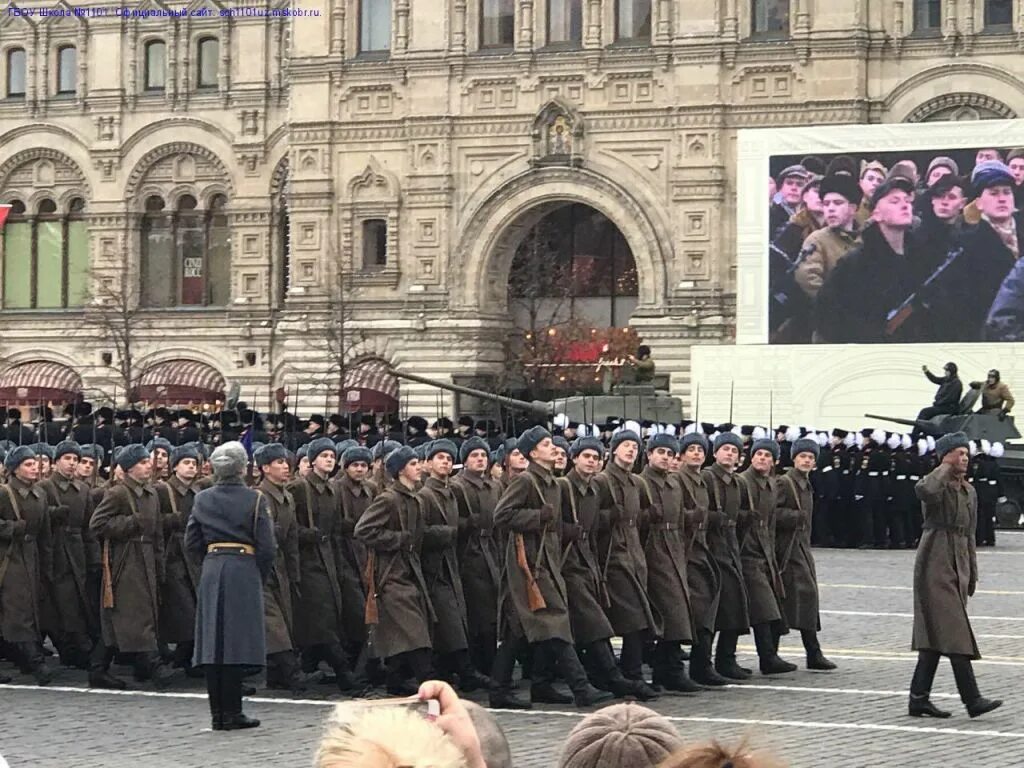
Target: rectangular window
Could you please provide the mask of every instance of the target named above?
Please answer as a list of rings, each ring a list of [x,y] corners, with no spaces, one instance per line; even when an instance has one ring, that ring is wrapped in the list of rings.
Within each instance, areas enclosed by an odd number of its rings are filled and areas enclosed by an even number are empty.
[[[790,30],[790,8],[789,0],[754,0],[753,5],[752,30],[754,35],[782,36],[788,34]]]
[[[392,4],[391,0],[361,0],[359,20],[360,28],[360,52],[382,52],[389,51],[391,46],[391,32]]]
[[[67,46],[59,49],[57,57],[58,61],[58,68],[57,89],[59,94],[74,94],[76,90],[77,62],[77,50],[72,46]]]
[[[480,48],[509,48],[513,46],[515,35],[515,25],[514,0],[481,0]]]
[[[1013,19],[1013,0],[986,0],[985,5],[985,27],[1012,27]]]
[[[60,220],[48,221],[38,220],[37,225],[36,300],[35,307],[43,309],[61,308],[63,304],[63,224]]]
[[[231,295],[231,247],[230,232],[226,215],[219,213],[211,216],[209,226],[209,247],[207,253],[207,264],[208,268],[207,281],[207,303],[212,306],[225,306],[230,303]]]
[[[370,271],[382,269],[387,263],[387,224],[385,220],[379,219],[371,219],[363,222],[362,226],[363,248],[363,268]]]
[[[4,307],[8,309],[27,309],[32,307],[32,224],[28,222],[8,223],[3,231],[5,250],[3,282]]]
[[[197,85],[201,88],[215,88],[218,84],[219,62],[219,41],[215,38],[207,38],[199,41],[198,48],[198,76]]]
[[[67,307],[80,307],[85,305],[89,291],[89,240],[87,227],[84,221],[69,221],[67,227],[67,254],[68,258],[67,271]]]
[[[941,15],[941,0],[915,0],[914,5],[914,31],[923,31],[936,30],[940,29],[942,20]]]
[[[176,233],[180,258],[181,270],[178,276],[181,287],[181,305],[203,305],[205,301],[205,289],[204,228],[202,220],[199,215],[182,215],[178,217]]]
[[[165,57],[166,49],[165,44],[161,41],[153,41],[146,44],[145,69],[145,89],[152,91],[165,89],[166,79]]]
[[[143,266],[141,296],[143,305],[149,307],[169,307],[176,305],[175,296],[177,283],[174,270],[175,258],[169,217],[165,215],[147,215],[143,222]]]
[[[549,0],[548,7],[548,44],[580,44],[582,40],[582,0]]]
[[[25,96],[26,88],[26,54],[24,49],[16,48],[7,52],[6,83],[6,97],[11,98],[20,98]]]
[[[622,41],[649,41],[651,37],[651,0],[618,0],[616,39]]]

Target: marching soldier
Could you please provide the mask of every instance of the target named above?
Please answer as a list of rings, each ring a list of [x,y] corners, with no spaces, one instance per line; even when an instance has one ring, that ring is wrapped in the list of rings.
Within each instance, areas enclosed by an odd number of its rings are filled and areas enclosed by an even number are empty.
[[[199,676],[201,672],[193,672],[191,662],[193,656],[196,606],[196,594],[202,564],[189,556],[184,547],[184,535],[196,493],[195,482],[199,467],[199,454],[194,445],[187,444],[172,449],[170,461],[171,476],[165,481],[156,483],[154,488],[159,499],[164,543],[164,579],[161,590],[160,613],[160,637],[163,644],[174,644],[174,665],[185,669],[188,676]]]
[[[738,476],[743,482],[745,505],[737,528],[745,586],[747,591],[749,614],[762,674],[781,674],[795,671],[798,667],[779,658],[774,638],[788,632],[783,617],[781,605],[783,588],[775,553],[775,510],[777,498],[776,479],[771,475],[779,453],[779,447],[775,440],[754,441],[751,451],[751,467]]]
[[[45,664],[40,643],[41,634],[40,617],[43,586],[52,573],[50,523],[45,492],[36,486],[39,474],[39,466],[34,450],[26,444],[10,449],[3,463],[8,474],[8,483],[0,486],[0,636],[15,653],[22,671],[33,676],[39,685],[48,685],[52,679],[52,673]]]
[[[776,550],[778,567],[783,581],[785,621],[789,628],[800,630],[808,669],[824,671],[834,670],[836,665],[824,657],[817,636],[820,626],[818,607],[819,600],[815,566],[810,544],[810,532],[813,497],[809,475],[819,454],[818,442],[808,439],[794,441],[792,452],[794,464],[779,482],[778,505],[776,511]]]
[[[647,445],[648,463],[641,474],[651,501],[643,527],[648,591],[653,607],[662,617],[664,625],[656,647],[653,683],[670,691],[694,693],[702,689],[685,674],[681,645],[692,645],[694,637],[689,595],[685,535],[685,520],[681,482],[671,470],[672,461],[679,451],[679,444],[673,436],[663,433],[650,436]]]
[[[173,670],[164,666],[158,654],[158,623],[159,587],[163,580],[163,539],[158,495],[149,482],[153,469],[150,453],[144,446],[136,444],[124,447],[118,456],[118,465],[124,474],[123,480],[109,487],[92,516],[90,528],[102,546],[103,587],[101,620],[102,640],[95,646],[90,663],[90,687],[123,689],[124,682],[110,675],[108,670],[115,651],[135,655],[135,676],[141,680],[151,678],[158,688],[166,687],[174,676]]]
[[[153,464],[153,478],[154,482],[167,479],[170,473],[170,456],[173,449],[173,444],[166,438],[157,433],[145,446],[152,456]],[[161,427],[163,432],[169,433],[171,427]]]
[[[721,588],[716,625],[719,635],[715,656],[715,669],[721,676],[735,680],[747,680],[751,672],[736,663],[736,649],[739,635],[749,633],[750,627],[748,608],[749,602],[744,581],[739,543],[736,530],[741,507],[741,489],[734,473],[742,448],[742,440],[733,432],[723,432],[715,439],[713,447],[715,463],[702,473],[708,489],[710,506],[708,540],[720,573]]]

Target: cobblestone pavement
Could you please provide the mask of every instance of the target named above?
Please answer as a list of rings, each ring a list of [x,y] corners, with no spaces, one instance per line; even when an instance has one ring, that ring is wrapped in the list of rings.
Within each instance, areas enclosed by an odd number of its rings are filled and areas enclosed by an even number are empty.
[[[1001,534],[998,548],[979,550],[980,584],[970,609],[984,659],[975,666],[983,693],[1008,700],[1003,708],[979,720],[969,720],[958,700],[948,664],[940,668],[934,699],[955,714],[947,721],[916,720],[905,716],[907,690],[915,658],[910,651],[913,552],[818,550],[816,556],[821,583],[823,647],[841,667],[834,673],[801,672],[772,679],[756,676],[747,684],[691,697],[664,697],[652,706],[673,720],[687,739],[747,737],[756,745],[773,750],[793,768],[891,766],[1021,765],[1024,736],[1018,705],[1024,684],[1024,654],[1018,649],[1024,636],[1024,584],[1019,577],[1024,562],[1024,534]],[[217,765],[231,768],[308,766],[329,700],[277,698],[263,691],[247,705],[247,711],[263,720],[262,728],[239,734],[215,734],[209,730],[207,704],[197,681],[189,681],[168,694],[154,694],[142,686],[123,694],[86,691],[84,673],[62,669],[50,689],[34,688],[24,676],[0,688],[0,751],[14,768],[121,768],[182,768]],[[544,708],[530,713],[498,713],[513,746],[518,768],[553,765],[566,734],[582,715],[578,712]],[[802,662],[798,635],[784,638],[781,655]],[[740,649],[747,662],[755,662],[750,636]]]

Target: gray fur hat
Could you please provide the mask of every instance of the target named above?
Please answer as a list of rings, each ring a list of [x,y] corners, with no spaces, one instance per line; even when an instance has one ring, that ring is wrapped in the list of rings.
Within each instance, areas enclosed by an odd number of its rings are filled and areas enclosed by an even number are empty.
[[[674,453],[680,453],[680,448],[678,440],[673,436],[666,433],[659,433],[650,436],[647,442],[646,449],[648,453],[652,452],[658,448],[667,448]]]
[[[383,440],[375,444],[371,450],[371,454],[374,461],[385,458],[387,455],[401,447],[401,443],[393,440]]]
[[[592,450],[596,452],[600,458],[604,456],[604,446],[600,439],[595,437],[579,437],[570,445],[570,456],[574,459],[578,457],[581,453],[587,450]]]
[[[407,465],[409,463],[417,458],[415,450],[407,446],[401,446],[388,454],[385,459],[385,467],[387,472],[391,477],[396,478]]]
[[[780,451],[779,444],[773,439],[767,438],[764,438],[753,441],[751,448],[751,457],[758,451],[763,450],[768,451],[772,456],[774,462],[778,462],[780,457]]]
[[[372,463],[372,455],[370,450],[357,444],[350,447],[345,450],[342,455],[342,461],[343,469],[354,463],[362,462],[368,465]]]
[[[613,454],[618,446],[625,442],[631,441],[637,444],[638,449],[643,445],[642,440],[638,434],[631,430],[621,430],[612,436],[610,443],[610,450]]]
[[[717,453],[720,448],[727,445],[731,445],[737,448],[738,451],[742,452],[744,447],[741,436],[729,431],[718,434],[714,441],[713,448],[713,452]]]
[[[949,452],[958,448],[965,448],[970,449],[970,443],[965,433],[959,432],[946,434],[935,441],[935,452],[939,462]]]
[[[83,454],[82,448],[78,443],[71,440],[66,440],[58,443],[53,450],[53,460],[55,461],[68,454],[74,454],[80,459]]]
[[[531,451],[535,449],[537,445],[545,439],[551,438],[551,433],[545,428],[541,426],[535,426],[522,433],[517,442],[516,447],[525,458],[529,459]]]
[[[30,446],[34,451],[36,456],[39,457],[45,456],[51,463],[54,459],[54,448],[45,442],[38,442]]]
[[[91,458],[99,465],[103,464],[105,457],[105,451],[102,445],[96,444],[87,444],[81,446],[81,458]]]
[[[172,470],[176,467],[179,462],[185,459],[192,459],[199,463],[200,461],[200,453],[196,445],[191,443],[187,443],[173,449],[170,458],[170,463]]]
[[[311,463],[321,454],[328,451],[332,452],[337,459],[337,454],[334,441],[329,438],[324,437],[313,440],[308,444],[307,451],[307,455]]]
[[[480,437],[474,436],[464,441],[459,449],[459,460],[464,464],[467,460],[472,452],[476,450],[482,450],[490,454],[490,449],[488,443]]]
[[[245,471],[248,460],[248,454],[244,445],[238,441],[231,441],[218,446],[212,453],[210,460],[214,475],[217,480],[241,477]]]
[[[710,446],[708,439],[704,434],[697,432],[691,432],[683,436],[680,441],[680,452],[685,452],[688,447],[692,445],[698,445],[702,447],[705,454],[709,454]]]
[[[124,472],[127,472],[133,467],[142,461],[150,458],[150,451],[146,446],[139,444],[132,444],[123,447],[117,457],[116,462]]]
[[[288,452],[284,445],[277,443],[271,443],[265,445],[257,451],[254,452],[254,459],[256,466],[261,467],[271,464],[275,460],[288,458]]]
[[[20,465],[26,461],[36,459],[37,454],[31,446],[22,445],[15,447],[8,452],[4,460],[4,465],[8,472],[14,472]]]
[[[454,463],[459,452],[455,445],[451,440],[445,439],[438,439],[430,443],[426,455],[428,460],[441,453],[447,453],[451,458]]]
[[[816,440],[806,438],[802,438],[793,442],[790,451],[791,458],[795,458],[798,454],[806,452],[812,454],[817,462],[820,452],[820,447]]]
[[[149,453],[153,453],[156,449],[161,449],[167,452],[169,457],[172,452],[174,447],[170,442],[170,441],[162,437],[156,437],[152,439],[144,446]]]

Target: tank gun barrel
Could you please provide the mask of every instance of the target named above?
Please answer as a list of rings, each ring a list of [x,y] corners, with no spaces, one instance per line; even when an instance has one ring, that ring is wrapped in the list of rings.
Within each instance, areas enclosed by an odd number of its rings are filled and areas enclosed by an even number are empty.
[[[398,378],[436,387],[457,393],[494,402],[515,410],[524,411],[543,418],[550,419],[553,413],[552,404],[541,401],[534,401],[530,402],[491,393],[451,383],[443,382],[409,373],[392,368],[391,373]]]
[[[922,429],[933,426],[930,422],[908,419],[897,418],[878,415],[876,414],[865,414],[865,418],[877,419],[909,426],[918,427]]]

